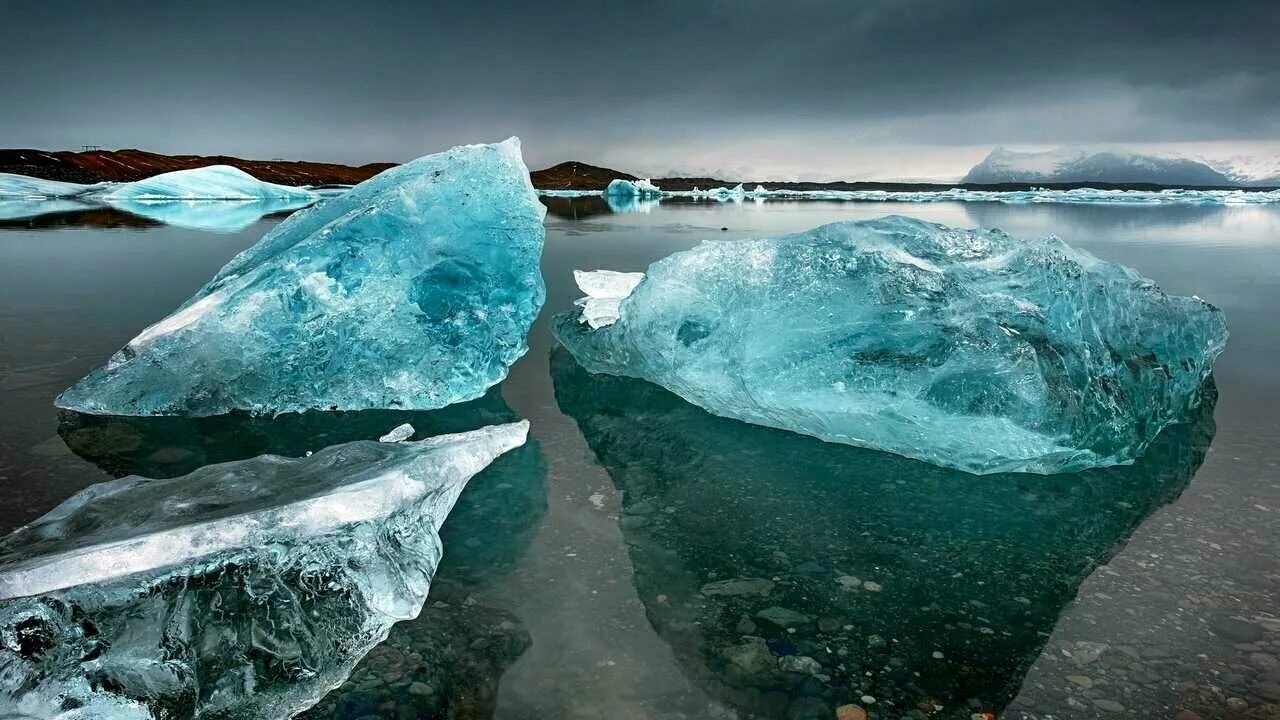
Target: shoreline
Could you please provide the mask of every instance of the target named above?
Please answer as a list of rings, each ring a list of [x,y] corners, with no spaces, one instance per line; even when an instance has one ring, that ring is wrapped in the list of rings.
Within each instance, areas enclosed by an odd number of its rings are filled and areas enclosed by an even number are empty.
[[[83,183],[136,181],[167,172],[221,164],[236,167],[263,181],[282,184],[316,186],[357,184],[397,164],[372,163],[356,166],[318,162],[283,160],[250,160],[231,156],[169,155],[133,149],[74,151],[48,151],[32,149],[0,149],[0,173],[9,173],[47,180]],[[847,191],[926,192],[950,190],[1013,191],[1081,189],[1155,191],[1170,189],[1262,192],[1280,189],[1275,186],[1214,185],[1210,186],[1174,186],[1152,183],[1072,182],[1068,183],[1012,182],[986,184],[964,183],[857,181],[812,182],[808,181],[732,180],[706,177],[673,177],[652,179],[662,190],[679,192],[740,185],[749,188],[760,186],[772,191]],[[603,191],[613,179],[638,180],[634,174],[570,160],[529,174],[537,190]]]

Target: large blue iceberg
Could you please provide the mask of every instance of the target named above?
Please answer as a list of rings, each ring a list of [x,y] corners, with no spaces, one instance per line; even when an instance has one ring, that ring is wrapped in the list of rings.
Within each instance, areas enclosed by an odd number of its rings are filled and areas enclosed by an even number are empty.
[[[507,451],[524,444],[529,424],[520,422],[407,443],[360,441],[332,446],[301,459],[267,456],[205,467],[181,477],[161,481],[132,476],[88,488],[0,542],[0,717],[112,720],[191,718],[290,718],[341,683],[363,655],[383,640],[394,623],[418,616],[442,554],[438,529],[469,479]]]
[[[312,202],[320,196],[309,189],[264,182],[235,167],[225,164],[162,173],[142,180],[112,186],[98,196],[108,203],[139,201],[207,200],[286,200]]]
[[[884,450],[975,473],[1010,471],[1056,473],[1132,462],[1157,435],[1199,403],[1201,389],[1228,337],[1222,312],[1199,299],[1167,295],[1131,269],[1102,261],[1053,237],[1024,243],[996,230],[963,230],[897,216],[869,221],[837,223],[777,239],[709,242],[653,263],[640,282],[623,275],[581,286],[602,296],[556,318],[556,335],[588,371],[645,378],[716,414],[849,444]]]
[[[57,399],[57,406],[86,413],[117,415],[215,415],[237,410],[271,414],[312,409],[432,409],[478,397],[506,376],[507,368],[527,351],[526,335],[545,298],[540,268],[544,209],[534,192],[515,137],[500,144],[463,146],[392,168],[336,197],[293,215],[234,259],[174,313],[150,327]]]

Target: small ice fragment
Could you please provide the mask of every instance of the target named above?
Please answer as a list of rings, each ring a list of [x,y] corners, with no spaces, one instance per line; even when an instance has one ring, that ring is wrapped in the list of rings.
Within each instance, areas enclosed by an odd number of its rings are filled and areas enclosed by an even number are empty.
[[[379,438],[379,442],[390,443],[396,443],[405,441],[412,437],[415,432],[414,427],[408,423],[403,423],[390,431]]]
[[[620,303],[627,297],[644,278],[644,273],[602,270],[592,271],[574,270],[574,277],[579,289],[586,293],[587,297],[576,302],[583,308],[580,321],[587,324],[593,329],[598,329],[612,324],[618,320]]]

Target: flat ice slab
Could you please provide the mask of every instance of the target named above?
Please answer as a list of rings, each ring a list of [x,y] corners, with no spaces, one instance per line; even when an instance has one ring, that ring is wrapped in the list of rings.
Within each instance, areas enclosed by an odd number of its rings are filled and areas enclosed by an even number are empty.
[[[177,717],[290,718],[342,683],[358,661],[385,638],[393,623],[418,616],[441,556],[440,527],[469,479],[505,452],[526,442],[527,421],[411,442],[358,441],[329,447],[304,458],[269,456],[208,466],[182,477],[164,480],[131,477],[93,486],[0,541],[0,637],[13,639],[0,645],[0,717],[154,720]]]

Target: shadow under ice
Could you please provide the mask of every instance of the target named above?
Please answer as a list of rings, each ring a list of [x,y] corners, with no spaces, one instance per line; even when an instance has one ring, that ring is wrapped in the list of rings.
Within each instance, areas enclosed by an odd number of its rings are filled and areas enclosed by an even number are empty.
[[[836,706],[853,703],[896,716],[918,713],[967,718],[976,711],[998,711],[1011,700],[1062,611],[1091,569],[1107,561],[1149,513],[1177,497],[1196,473],[1214,433],[1214,388],[1206,388],[1205,401],[1188,422],[1166,429],[1136,464],[1057,476],[1014,474],[976,476],[880,452],[846,446],[710,415],[658,386],[637,379],[589,374],[561,347],[551,357],[557,403],[576,423],[623,496],[621,523],[635,569],[635,583],[651,622],[695,680],[748,715],[766,717],[831,717]]]

